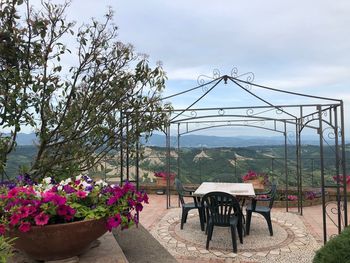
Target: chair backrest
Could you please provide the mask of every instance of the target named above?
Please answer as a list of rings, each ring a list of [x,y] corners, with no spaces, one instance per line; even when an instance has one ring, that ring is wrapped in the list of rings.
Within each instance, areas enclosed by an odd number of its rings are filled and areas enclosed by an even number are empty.
[[[184,194],[184,188],[181,182],[178,178],[175,178],[175,187],[179,197],[180,201],[183,206],[184,202],[185,204],[183,196]]]
[[[271,209],[273,205],[274,201],[277,191],[277,186],[276,184],[272,184],[271,187],[271,189],[269,193],[269,200],[270,198],[269,204],[269,208]]]
[[[225,225],[229,226],[230,222],[230,218],[232,215],[236,215],[240,217],[241,213],[240,205],[237,199],[233,196],[227,193],[221,192],[210,192],[203,196],[202,200],[202,204],[205,205],[209,209],[210,217],[214,224],[219,225],[225,226]]]

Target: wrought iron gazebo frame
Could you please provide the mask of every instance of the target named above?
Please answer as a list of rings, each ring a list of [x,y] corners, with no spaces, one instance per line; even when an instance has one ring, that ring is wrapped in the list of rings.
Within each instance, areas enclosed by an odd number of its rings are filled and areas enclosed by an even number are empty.
[[[180,140],[183,135],[197,131],[217,127],[233,127],[242,126],[263,129],[282,134],[284,138],[284,151],[285,193],[288,194],[288,142],[292,142],[289,137],[291,133],[295,134],[296,157],[296,170],[298,201],[298,212],[303,216],[303,202],[302,197],[303,185],[302,181],[301,152],[302,148],[301,135],[305,128],[316,130],[319,137],[321,183],[323,226],[323,240],[327,242],[326,193],[326,188],[332,187],[336,188],[336,208],[338,233],[342,232],[342,227],[348,225],[347,201],[347,188],[346,177],[340,182],[341,174],[346,175],[346,167],[344,123],[344,106],[342,100],[299,93],[277,89],[253,83],[254,73],[247,73],[238,76],[238,70],[234,69],[230,75],[220,76],[219,70],[214,70],[211,80],[206,82],[205,76],[198,77],[198,86],[189,89],[163,98],[164,101],[183,95],[198,89],[202,89],[204,93],[186,108],[176,109],[169,113],[168,123],[163,130],[166,136],[166,148],[167,172],[170,173],[171,127],[177,125],[177,152],[180,153]],[[227,84],[231,83],[260,101],[263,105],[236,107],[209,107],[193,108],[196,104],[209,94],[221,82]],[[252,92],[251,87],[273,92],[317,100],[315,103],[276,105]],[[329,130],[328,137],[334,140],[334,146],[335,166],[337,182],[335,186],[325,185],[324,144],[328,142],[323,134]],[[123,181],[123,166],[126,166],[127,179],[129,179],[128,160],[129,156],[128,149],[121,148],[121,181]],[[170,180],[168,179],[166,190],[167,202],[167,208],[171,207],[170,190]],[[138,187],[139,178],[138,165],[139,159],[137,150],[136,153],[136,182]],[[180,177],[180,159],[178,154],[177,163],[177,172]],[[122,138],[127,138],[128,129],[121,131]],[[288,201],[286,198],[286,211],[289,212]],[[276,115],[271,116],[272,110]],[[246,113],[236,113],[237,111]],[[124,162],[126,155],[126,165]]]

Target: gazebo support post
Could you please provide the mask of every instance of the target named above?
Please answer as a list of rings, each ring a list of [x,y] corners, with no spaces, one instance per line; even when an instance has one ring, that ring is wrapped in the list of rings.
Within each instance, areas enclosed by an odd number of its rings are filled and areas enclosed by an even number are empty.
[[[324,168],[324,162],[323,143],[323,135],[322,114],[321,107],[319,104],[317,107],[318,112],[319,124],[318,134],[319,134],[320,154],[320,162],[321,182],[322,202],[322,206],[323,226],[323,235],[324,245],[327,241],[327,230],[326,223],[327,225],[326,218],[326,210],[325,191],[325,187]]]
[[[286,121],[284,121],[284,142],[285,146],[284,147],[284,160],[285,178],[285,196],[288,197],[288,166],[287,162],[288,154],[287,134],[287,128]],[[288,205],[288,198],[286,198],[286,211],[287,213],[289,208]]]
[[[340,104],[341,114],[341,126],[342,154],[342,164],[343,184],[344,202],[343,200],[344,206],[344,223],[345,227],[348,226],[348,215],[347,210],[348,212],[347,201],[347,193],[346,174],[346,162],[345,143],[345,132],[344,109],[343,102],[342,100]]]

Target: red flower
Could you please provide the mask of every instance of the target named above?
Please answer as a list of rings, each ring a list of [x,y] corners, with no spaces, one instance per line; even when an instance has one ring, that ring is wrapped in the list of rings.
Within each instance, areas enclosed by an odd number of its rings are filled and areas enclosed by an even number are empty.
[[[28,232],[31,228],[31,224],[28,222],[24,222],[19,226],[19,230],[22,232]]]
[[[248,171],[248,173],[242,177],[243,182],[244,181],[251,180],[259,176],[258,175],[256,172],[252,171]]]
[[[36,225],[42,226],[47,224],[49,220],[49,216],[46,214],[42,212],[39,214],[34,218]]]

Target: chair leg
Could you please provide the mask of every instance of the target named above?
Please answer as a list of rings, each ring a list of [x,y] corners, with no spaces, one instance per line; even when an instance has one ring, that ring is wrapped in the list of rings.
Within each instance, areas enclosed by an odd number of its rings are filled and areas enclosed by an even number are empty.
[[[208,234],[208,230],[209,220],[209,209],[207,207],[205,208],[206,220],[207,224],[206,225],[205,233]]]
[[[253,212],[249,210],[247,211],[246,220],[246,235],[249,235],[250,227],[252,213]]]
[[[209,247],[209,242],[210,242],[213,229],[213,225],[209,224],[207,228],[208,228],[207,240],[206,244],[206,248],[208,251]]]
[[[186,210],[184,221],[185,224],[187,222],[188,212],[190,212]]]
[[[243,225],[241,221],[239,221],[237,225],[237,230],[241,245],[242,243],[243,245]]]
[[[204,214],[204,210],[202,208],[198,208],[200,222],[201,230],[204,231],[204,219],[205,215]]]
[[[214,224],[211,224],[210,227],[208,235],[210,240],[212,240],[213,231],[214,227]]]
[[[273,232],[271,218],[270,213],[266,214],[262,214],[265,218],[267,222],[270,235],[271,236],[273,236]]]
[[[232,225],[231,226],[231,234],[232,240],[233,252],[236,253],[237,253],[237,249],[236,234],[236,226]]]
[[[182,212],[181,223],[181,227],[179,228],[183,229],[183,226],[186,221],[188,212],[187,210],[183,209]]]

